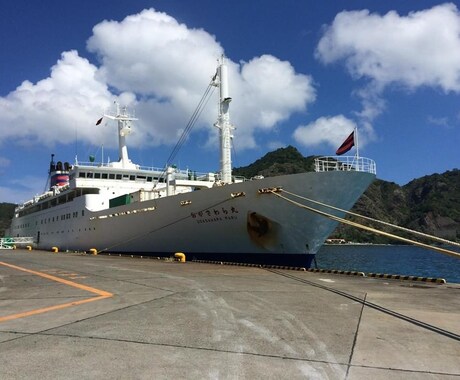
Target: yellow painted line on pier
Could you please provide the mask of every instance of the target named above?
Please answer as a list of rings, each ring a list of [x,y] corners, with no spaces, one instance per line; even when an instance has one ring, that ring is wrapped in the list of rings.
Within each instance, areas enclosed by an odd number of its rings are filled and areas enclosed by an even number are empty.
[[[2,262],[0,262],[1,265],[35,275],[73,287],[96,294],[98,296],[56,305],[15,314],[0,317],[0,323],[7,321],[34,315],[79,305],[112,297],[112,293],[81,284],[54,276],[41,272],[31,270]]]

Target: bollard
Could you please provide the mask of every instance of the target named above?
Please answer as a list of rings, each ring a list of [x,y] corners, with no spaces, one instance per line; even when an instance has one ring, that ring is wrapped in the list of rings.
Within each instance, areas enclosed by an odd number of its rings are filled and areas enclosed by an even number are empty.
[[[175,259],[180,262],[186,262],[186,258],[184,253],[180,252],[176,252],[174,255]]]

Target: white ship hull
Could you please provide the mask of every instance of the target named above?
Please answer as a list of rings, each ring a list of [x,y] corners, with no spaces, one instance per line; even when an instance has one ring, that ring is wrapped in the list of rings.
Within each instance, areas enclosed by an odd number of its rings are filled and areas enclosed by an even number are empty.
[[[273,194],[258,194],[259,188],[280,187],[290,192],[347,210],[351,207],[376,176],[367,172],[345,171],[325,172],[313,172],[275,177],[238,183],[110,208],[93,212],[86,205],[92,204],[99,195],[95,194],[84,195],[62,205],[13,220],[11,231],[16,236],[35,236],[39,249],[50,249],[55,246],[61,250],[84,251],[94,248],[99,251],[162,255],[180,251],[195,257],[218,257],[221,253],[228,257],[234,256],[276,254],[280,255],[303,254],[315,254],[336,226],[336,222],[291,204]],[[231,194],[244,192],[244,196],[233,198]],[[29,227],[20,229],[21,224]],[[338,217],[344,213],[335,212]],[[70,214],[69,219],[61,217]],[[260,224],[261,216],[265,221]]]
[[[169,161],[162,169],[142,168],[129,160],[126,137],[130,134],[133,118],[116,103],[116,114],[104,114],[103,118],[118,122],[119,161],[105,164],[55,163],[52,155],[49,173],[50,186],[48,191],[17,207],[9,233],[13,237],[33,236],[36,246],[41,249],[56,247],[60,250],[85,251],[92,249],[99,251],[159,255],[183,252],[192,257],[250,261],[267,261],[271,257],[299,256],[311,259],[335,228],[337,222],[282,199],[271,192],[261,193],[260,189],[275,188],[345,210],[349,210],[375,177],[375,162],[361,157],[336,158],[324,157],[315,160],[315,172],[289,175],[247,181],[233,177],[231,169],[231,132],[234,128],[230,123],[229,106],[232,99],[229,95],[225,60],[223,56],[205,94],[211,94],[210,88],[219,86],[219,102],[218,119],[214,126],[219,129],[221,157],[221,170],[217,173],[198,174],[194,172],[177,170]],[[340,155],[355,145],[351,135],[346,141],[346,148],[340,148]],[[322,209],[338,216],[344,216],[345,211],[333,211]],[[195,116],[201,112],[198,107]]]

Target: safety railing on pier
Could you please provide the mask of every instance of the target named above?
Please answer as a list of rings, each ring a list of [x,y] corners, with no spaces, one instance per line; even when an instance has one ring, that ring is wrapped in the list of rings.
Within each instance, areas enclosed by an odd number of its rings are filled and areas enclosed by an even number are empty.
[[[3,238],[0,238],[0,249],[12,249],[16,246],[23,246],[33,244],[33,237],[7,237]]]
[[[336,171],[353,171],[366,172],[376,174],[376,163],[371,159],[363,157],[349,156],[323,156],[315,159],[315,172]]]

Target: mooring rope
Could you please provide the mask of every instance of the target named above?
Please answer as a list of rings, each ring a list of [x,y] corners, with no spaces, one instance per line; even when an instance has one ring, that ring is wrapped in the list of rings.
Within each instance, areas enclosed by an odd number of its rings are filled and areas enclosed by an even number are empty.
[[[285,190],[281,190],[288,194],[302,199],[312,203],[316,204],[354,216],[384,225],[423,237],[446,244],[460,247],[460,243],[455,242],[432,235],[413,230],[373,218],[362,215],[349,211],[330,205],[308,198],[299,195]]]
[[[334,215],[297,202],[282,195],[278,192],[280,191],[287,192],[284,190],[280,189],[276,193],[273,189],[268,191],[280,198],[285,200],[297,206],[307,210],[323,216],[341,223],[345,224],[361,229],[380,235],[388,237],[411,244],[428,249],[457,258],[460,258],[460,253],[453,251],[440,247],[433,246],[386,232],[375,228],[363,225],[359,223],[348,220]]]

